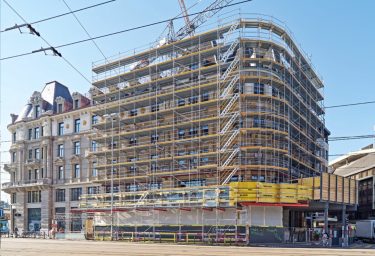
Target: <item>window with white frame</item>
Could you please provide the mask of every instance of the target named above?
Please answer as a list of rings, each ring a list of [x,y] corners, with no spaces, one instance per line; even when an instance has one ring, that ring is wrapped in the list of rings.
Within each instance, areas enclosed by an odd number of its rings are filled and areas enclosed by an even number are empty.
[[[64,135],[64,122],[60,122],[59,124],[58,122],[58,135],[60,136]]]
[[[78,164],[74,164],[74,168],[73,172],[74,170],[73,177],[75,178],[79,178],[80,176],[80,165]]]
[[[63,144],[59,144],[57,147],[57,156],[60,157],[64,157],[64,145]]]
[[[80,153],[80,141],[77,141],[73,143],[74,147],[74,153],[75,155],[79,155]]]
[[[64,170],[63,166],[58,166],[58,174],[57,175],[59,180],[65,179],[64,178]]]
[[[80,131],[81,120],[79,119],[75,119],[74,122],[74,133],[79,133]]]

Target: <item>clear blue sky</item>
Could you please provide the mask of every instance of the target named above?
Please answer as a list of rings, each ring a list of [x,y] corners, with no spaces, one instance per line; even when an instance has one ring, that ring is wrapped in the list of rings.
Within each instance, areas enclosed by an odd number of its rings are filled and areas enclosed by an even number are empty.
[[[285,22],[292,31],[304,50],[312,56],[312,60],[319,73],[323,76],[325,84],[325,106],[363,101],[375,100],[375,80],[372,75],[375,71],[375,37],[374,20],[375,1],[369,0],[356,1],[352,0],[255,0],[240,6],[243,12],[268,14],[276,17]],[[10,121],[9,113],[18,113],[33,91],[42,89],[46,82],[56,80],[70,87],[72,91],[88,92],[90,85],[64,62],[57,57],[47,56],[40,53],[29,56],[3,61],[1,65],[2,106],[1,119],[2,140],[9,140],[9,135],[5,127]],[[76,13],[91,35],[95,36],[144,24],[175,16],[180,10],[177,0],[116,0],[118,1],[97,8]],[[374,109],[375,104],[355,107],[327,110],[326,124],[334,136],[372,134],[375,121]],[[164,24],[103,39],[96,41],[105,54],[109,56],[146,44],[156,39],[164,28]],[[86,38],[87,37],[72,15],[38,24],[34,26],[53,46]],[[19,13],[29,22],[68,11],[62,0],[36,0],[32,1],[22,0],[8,0]],[[103,58],[91,42],[62,48],[60,52],[87,77],[91,80],[91,68],[92,62]],[[46,45],[36,37],[28,34],[21,34],[15,29],[14,31],[1,34],[1,55],[4,57],[34,50]],[[358,140],[330,143],[330,154],[338,154],[357,149],[372,142],[372,140]],[[23,23],[2,1],[1,6],[1,29]],[[66,0],[72,9],[78,9],[101,1]],[[203,0],[192,11],[202,10],[212,0]],[[2,153],[2,161],[9,161],[8,154]],[[198,0],[186,0],[186,5],[190,6]],[[9,144],[3,144],[2,151],[7,151]]]

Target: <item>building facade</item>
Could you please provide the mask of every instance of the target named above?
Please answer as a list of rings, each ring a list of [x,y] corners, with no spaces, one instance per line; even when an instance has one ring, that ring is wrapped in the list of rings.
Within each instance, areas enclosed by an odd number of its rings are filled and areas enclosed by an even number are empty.
[[[101,212],[116,211],[116,222],[129,225],[181,224],[222,225],[288,225],[284,206],[297,204],[306,199],[297,195],[297,186],[290,187],[290,194],[280,194],[279,188],[299,178],[317,176],[327,171],[328,131],[325,127],[322,90],[323,84],[302,52],[284,27],[266,19],[256,19],[241,17],[185,39],[142,51],[101,64],[94,65],[93,99],[99,107],[93,112],[101,117],[99,123],[94,125],[96,132],[95,139],[99,145],[98,151],[88,153],[98,159],[98,180],[103,188],[99,195],[82,195],[81,210]],[[270,189],[240,199],[237,193],[242,185],[251,186],[250,183],[259,186],[270,184]],[[97,222],[107,225],[115,220],[102,219]]]
[[[357,186],[358,194],[358,209],[352,217],[359,220],[364,219],[371,219],[375,218],[375,150],[374,146],[375,145],[371,144],[355,152],[351,152],[330,162],[330,167],[334,174],[358,181],[358,188]]]
[[[92,114],[91,100],[80,93],[70,93],[68,88],[58,82],[54,81],[46,84],[41,92],[35,91],[19,115],[11,114],[12,122],[7,127],[12,136],[12,143],[10,148],[11,162],[5,166],[5,170],[10,174],[10,182],[3,184],[3,191],[10,194],[12,207],[11,218],[11,230],[17,227],[19,231],[48,231],[53,223],[61,230],[81,231],[81,218],[65,218],[72,214],[71,210],[78,207],[79,198],[81,194],[96,193],[97,189],[91,181],[96,179],[97,173],[95,168],[96,162],[94,158],[87,158],[86,153],[89,149],[94,151],[96,144],[90,138],[92,124],[97,120]]]

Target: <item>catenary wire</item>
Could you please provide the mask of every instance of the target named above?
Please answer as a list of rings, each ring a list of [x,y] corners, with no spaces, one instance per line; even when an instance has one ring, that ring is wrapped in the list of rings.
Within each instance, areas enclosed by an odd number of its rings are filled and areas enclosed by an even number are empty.
[[[150,24],[125,30],[96,37],[92,38],[84,28],[81,23],[77,20],[81,25],[88,35],[90,39],[82,40],[58,46],[54,48],[59,48],[87,41],[92,40],[96,46],[97,46],[93,39],[97,39],[108,36],[126,32],[137,29],[143,28],[147,26],[158,25],[156,24],[164,23],[169,21],[183,18],[187,16],[190,16],[202,13],[204,12],[200,12],[182,16],[178,15],[171,19],[166,20],[155,23],[150,23]],[[70,10],[69,12],[58,15],[48,18],[29,23],[30,25],[42,22],[69,14],[73,14],[75,17],[77,16],[73,13],[95,7],[112,2],[117,0],[108,1],[94,5],[79,9],[72,11],[68,6],[64,0],[64,2]],[[323,107],[326,109],[330,109],[337,108],[354,106],[370,104],[375,104],[375,101],[366,101],[362,102],[343,104],[329,106]],[[0,58],[0,60],[5,60],[11,58],[15,58],[25,56],[33,53],[26,53],[15,55],[10,57]],[[15,9],[9,5],[6,0],[2,0],[26,23],[27,23]],[[250,1],[252,0],[247,0],[249,1],[244,1],[224,6],[224,8],[239,4]],[[196,5],[197,3],[190,7],[189,9]],[[105,55],[102,53],[103,57]]]
[[[330,109],[337,108],[348,107],[361,105],[374,104],[375,104],[375,101],[367,101],[363,102],[351,103],[346,104],[334,105],[330,106],[326,106],[325,109]]]
[[[360,135],[348,136],[332,137],[328,138],[328,141],[338,141],[349,140],[364,139],[368,139],[375,138],[375,135],[371,135],[371,134],[369,135]]]
[[[56,49],[65,47],[82,43],[89,41],[107,37],[116,35],[136,30],[161,24],[186,17],[195,15],[200,14],[214,10],[221,9],[241,4],[252,1],[253,0],[245,0],[243,1],[238,2],[231,4],[229,4],[223,7],[214,8],[210,10],[202,11],[169,19],[167,19],[135,27],[127,29],[98,36],[92,37],[93,38],[84,39],[64,44],[53,47]],[[24,53],[16,55],[5,57],[0,59],[1,60],[6,60],[11,59],[36,53],[37,52],[31,51],[33,52]],[[7,0],[2,0],[5,1]]]
[[[167,22],[171,20],[175,20],[180,19],[185,17],[203,13],[204,11],[182,16],[178,15],[170,19],[157,22],[153,23],[116,32],[99,36],[93,38],[84,27],[77,17],[74,13],[91,8],[95,7],[112,2],[117,0],[113,0],[101,3],[72,11],[65,1],[63,0],[64,4],[69,8],[69,12],[59,15],[37,21],[31,23],[29,24],[34,24],[52,19],[63,16],[69,14],[73,14],[77,21],[80,25],[85,31],[89,38],[87,39],[69,43],[61,45],[54,47],[55,49],[64,47],[88,41],[92,41],[105,59],[106,59],[105,55],[93,39],[97,39],[130,31],[147,27],[147,26],[151,26]],[[325,109],[329,109],[347,107],[354,106],[371,104],[375,104],[375,101],[366,101],[362,102],[343,104],[328,106],[324,107]],[[14,55],[10,57],[0,58],[0,60],[5,60],[7,59],[20,57],[32,54],[34,53],[32,52],[28,53],[25,53]],[[26,23],[27,23],[16,10],[12,7],[4,0],[5,3]],[[250,1],[252,0],[247,0],[249,1],[244,1],[228,5],[223,7],[224,8],[239,4]],[[189,9],[196,5],[197,3],[190,7]]]
[[[231,4],[225,5],[224,7],[220,7],[211,9],[210,10],[197,12],[190,14],[163,20],[143,25],[115,32],[106,34],[99,36],[94,37],[93,39],[97,39],[115,35],[140,29],[156,25],[180,19],[187,17],[196,15],[200,14],[214,10],[221,9],[241,4],[252,1],[253,0],[246,0],[238,2]],[[82,43],[91,40],[89,39],[85,39],[77,41],[68,43],[56,46],[55,49],[73,45],[80,43]]]
[[[91,81],[87,78],[69,61],[64,57],[63,56],[59,56],[72,68],[83,78],[90,84],[91,84]],[[12,11],[16,13],[16,15],[20,18],[26,23],[28,22],[11,6],[6,0],[3,0],[9,7]],[[40,35],[38,36],[48,45],[52,48],[54,47],[45,39],[45,38]]]
[[[75,10],[57,15],[50,17],[39,20],[29,23],[31,25],[43,22],[57,18],[67,15],[73,12],[74,13],[78,12],[92,8],[100,6],[106,4],[116,1],[117,0],[110,0],[105,2],[104,2],[89,6],[85,7]],[[15,28],[11,28],[0,31],[1,33],[3,32],[10,31],[17,28],[18,27],[13,27]]]
[[[100,49],[88,32],[84,27],[77,17],[74,13],[80,11],[101,5],[112,2],[116,0],[109,1],[77,10],[73,11],[71,9],[64,0],[63,1],[69,10],[70,12],[59,15],[45,19],[30,23],[31,24],[39,23],[40,22],[59,17],[69,14],[73,14],[77,21],[87,34],[89,39],[79,41],[55,47],[55,48],[59,48],[71,45],[82,42],[85,42],[91,40],[95,45],[99,51],[100,51],[104,58],[106,58],[104,54]],[[354,136],[332,137],[328,140],[330,141],[348,140],[359,139],[374,138],[374,135],[360,135],[358,136]],[[365,102],[361,102],[349,104],[346,104],[330,106],[325,107],[326,109],[344,107],[354,106],[368,104],[374,104],[375,101],[369,101]],[[117,34],[117,33],[121,33],[144,27],[145,26],[141,26],[135,28],[117,32],[97,37],[95,39]],[[90,81],[76,68],[64,57],[62,58],[74,69],[86,80],[90,83]],[[28,22],[5,0],[4,1],[17,15],[19,17],[26,23]],[[249,2],[247,1],[241,2],[225,6],[227,7],[245,2]],[[28,55],[26,54],[19,54],[14,57],[18,57]],[[52,46],[42,37],[43,41],[45,41],[51,48]],[[341,156],[345,154],[337,154],[335,155],[329,155],[332,156]],[[204,12],[194,13],[195,14],[185,15],[188,16],[198,14]],[[183,18],[185,16],[179,17],[177,16],[172,19]],[[152,23],[146,26],[160,24],[158,23]],[[165,22],[170,20],[165,20]]]
[[[72,10],[65,0],[62,0],[63,2],[66,6],[70,12],[74,17],[75,19],[81,27],[85,32],[86,34],[91,40],[94,45],[104,58],[105,59],[107,60],[107,58],[103,52],[95,41],[96,40],[93,40],[91,35],[90,34],[79,19],[78,18],[77,16]]]

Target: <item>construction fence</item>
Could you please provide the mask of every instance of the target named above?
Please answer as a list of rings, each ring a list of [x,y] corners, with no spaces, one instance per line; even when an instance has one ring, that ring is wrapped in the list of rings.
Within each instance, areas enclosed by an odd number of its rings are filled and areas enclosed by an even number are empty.
[[[339,228],[330,228],[327,241],[324,241],[323,236],[324,231],[323,228],[299,228],[248,226],[202,226],[198,225],[184,226],[169,226],[114,226],[112,240],[119,240],[131,242],[147,242],[168,243],[191,244],[231,245],[284,244],[301,244],[319,246],[333,246],[340,247],[344,244],[349,245],[354,242],[355,231],[350,229],[345,231]],[[95,226],[92,238],[96,240],[111,240],[111,232],[109,226]]]

